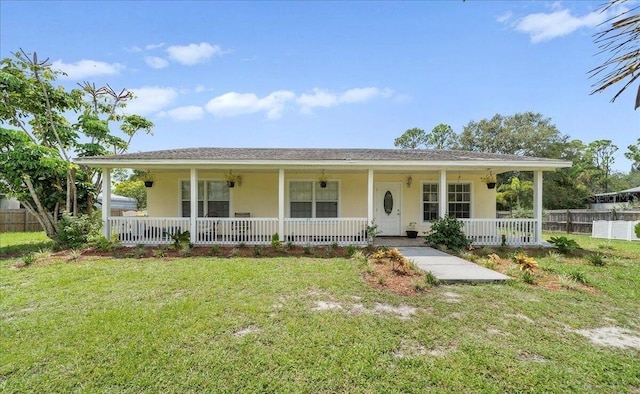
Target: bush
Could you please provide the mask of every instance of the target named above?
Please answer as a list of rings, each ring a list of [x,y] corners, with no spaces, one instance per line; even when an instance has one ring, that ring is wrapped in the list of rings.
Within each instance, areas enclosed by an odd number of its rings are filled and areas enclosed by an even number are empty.
[[[553,244],[556,249],[561,253],[566,255],[570,253],[575,250],[580,248],[579,244],[574,240],[563,236],[561,237],[552,237],[549,239],[549,243]]]
[[[590,254],[585,257],[585,259],[593,265],[595,266],[599,266],[601,267],[605,265],[604,256],[598,253],[593,253],[595,254]]]
[[[466,237],[462,230],[464,224],[456,218],[452,216],[446,216],[433,223],[430,233],[425,236],[425,240],[430,244],[435,246],[442,245],[449,249],[453,250],[457,252],[466,249],[471,245],[471,241]]]
[[[277,232],[273,234],[271,238],[271,247],[274,249],[278,249],[280,248],[282,244],[279,237],[279,235]]]
[[[635,225],[634,230],[635,234],[637,238],[640,238],[640,223],[639,223]]]
[[[98,238],[100,235],[101,225],[101,221],[100,217],[97,213],[93,215],[84,215],[72,216],[68,213],[64,211],[59,223],[59,231],[54,240],[59,248],[66,249],[70,249],[84,247],[89,243],[89,240]]]
[[[346,249],[346,253],[345,254],[347,258],[351,258],[358,250],[358,248],[357,247],[353,245],[349,245]]]

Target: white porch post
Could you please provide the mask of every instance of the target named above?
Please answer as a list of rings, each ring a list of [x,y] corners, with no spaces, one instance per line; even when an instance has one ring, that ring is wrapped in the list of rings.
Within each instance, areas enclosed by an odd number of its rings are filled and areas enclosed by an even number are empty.
[[[111,212],[111,168],[102,168],[102,211],[103,235],[109,240],[111,236],[111,232],[109,219]]]
[[[542,241],[542,211],[543,213],[542,205],[543,183],[543,171],[533,171],[533,216],[536,220],[535,225],[535,234],[534,239],[537,244],[540,244]]]
[[[196,168],[191,168],[190,171],[190,242],[194,244],[197,240],[197,236],[196,219],[198,216],[198,174]]]
[[[278,178],[278,232],[281,240],[285,240],[284,228],[285,208],[285,176],[284,169],[279,169]]]
[[[368,224],[371,224],[374,219],[374,176],[373,169],[368,169],[367,188],[367,218]]]
[[[439,185],[439,194],[438,198],[439,216],[440,218],[444,218],[447,214],[447,173],[446,169],[440,170]]]

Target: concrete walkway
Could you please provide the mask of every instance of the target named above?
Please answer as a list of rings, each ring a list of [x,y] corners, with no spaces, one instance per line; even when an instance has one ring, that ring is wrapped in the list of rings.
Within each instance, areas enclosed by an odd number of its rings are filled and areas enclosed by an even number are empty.
[[[449,283],[462,282],[502,282],[512,278],[505,275],[470,262],[429,247],[421,246],[423,247],[398,247],[398,250],[407,258],[415,263],[420,269],[431,272],[441,281]]]

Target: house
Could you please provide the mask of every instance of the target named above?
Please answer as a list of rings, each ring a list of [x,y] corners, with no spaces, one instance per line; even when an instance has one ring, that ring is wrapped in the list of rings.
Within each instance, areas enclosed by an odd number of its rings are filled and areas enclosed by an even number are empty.
[[[640,187],[636,187],[616,192],[597,194],[589,197],[588,200],[589,208],[594,210],[609,209],[625,209],[637,204],[640,197]]]
[[[0,192],[0,209],[20,209],[20,203],[17,199],[13,198],[9,198],[6,194],[1,194]]]
[[[382,236],[403,236],[409,223],[416,222],[418,231],[426,231],[435,219],[451,214],[464,222],[464,232],[478,245],[507,243],[515,245],[537,244],[541,241],[542,193],[543,172],[571,166],[570,162],[549,159],[464,151],[376,149],[198,148],[187,148],[106,156],[76,158],[75,163],[101,168],[103,173],[103,195],[108,196],[112,168],[143,169],[153,175],[154,183],[148,190],[148,217],[111,217],[109,204],[103,204],[104,235],[117,234],[124,244],[161,244],[170,242],[169,234],[188,230],[193,244],[268,244],[276,232],[282,241],[305,245],[325,244],[366,245],[368,226],[375,225]],[[489,174],[498,174],[507,171],[532,171],[534,181],[534,219],[496,219],[496,192],[481,180]]]
[[[111,203],[110,206],[111,210],[122,211],[135,211],[137,208],[137,201],[135,198],[122,196],[110,193],[110,199]],[[102,193],[97,194],[97,202],[100,208],[102,205]]]

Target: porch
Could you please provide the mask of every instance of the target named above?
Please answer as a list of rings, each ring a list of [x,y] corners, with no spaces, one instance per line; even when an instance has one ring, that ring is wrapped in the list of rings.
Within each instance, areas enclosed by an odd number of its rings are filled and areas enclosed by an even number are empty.
[[[195,226],[192,226],[191,218],[175,217],[108,217],[108,227],[123,245],[152,244],[168,244],[172,242],[171,235],[189,230],[195,227],[195,233],[190,235],[194,245],[269,245],[277,232],[281,242],[297,245],[312,246],[336,244],[340,246],[366,246],[368,242],[367,232],[368,222],[367,218],[344,218],[306,219],[284,218],[281,226],[278,218],[195,218]],[[504,244],[511,246],[523,246],[540,244],[536,232],[537,219],[460,219],[464,224],[463,230],[475,246]],[[401,246],[419,246],[424,244],[424,238],[411,239],[404,237],[380,237],[376,244],[394,247]],[[279,232],[280,226],[285,231]]]

